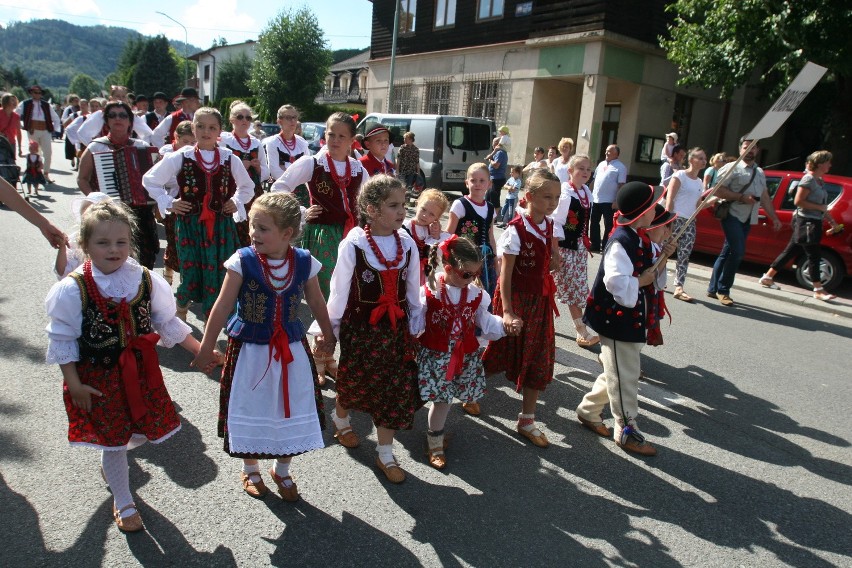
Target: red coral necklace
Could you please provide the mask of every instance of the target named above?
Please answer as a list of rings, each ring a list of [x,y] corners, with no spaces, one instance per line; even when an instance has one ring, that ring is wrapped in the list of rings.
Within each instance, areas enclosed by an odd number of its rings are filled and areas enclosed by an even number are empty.
[[[378,246],[372,235],[370,224],[365,224],[364,229],[367,240],[374,254],[381,264],[385,266],[388,269],[393,269],[400,265],[403,257],[403,248],[400,236],[396,230],[392,231],[396,242],[396,258],[392,261],[388,261],[384,256]]]
[[[218,146],[214,148],[213,152],[214,152],[213,160],[208,162],[204,159],[200,149],[196,144],[195,151],[195,157],[201,168],[206,174],[212,174],[216,172],[220,165],[220,154]]]
[[[288,247],[288,252],[285,258],[278,264],[274,264],[270,262],[266,255],[257,252],[256,248],[252,247],[258,258],[262,268],[264,279],[268,287],[277,293],[289,288],[292,283],[295,272],[294,258],[295,256],[293,246]],[[290,268],[284,280],[278,286],[273,282],[278,279],[273,277],[272,271],[281,269],[289,264]]]

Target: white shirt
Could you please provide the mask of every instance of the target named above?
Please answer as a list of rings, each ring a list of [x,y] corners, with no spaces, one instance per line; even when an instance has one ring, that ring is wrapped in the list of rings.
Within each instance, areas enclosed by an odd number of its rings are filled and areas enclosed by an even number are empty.
[[[596,168],[594,176],[593,203],[615,203],[617,192],[620,185],[626,183],[627,173],[627,167],[617,158],[608,163],[606,160],[600,162]]]
[[[29,99],[33,101],[31,120],[47,121],[46,120],[41,104],[34,104],[37,102],[33,99]],[[54,130],[56,132],[61,132],[61,124],[60,119],[52,105],[47,103],[51,114]],[[16,111],[23,122],[24,112],[24,101],[21,101],[17,107]]]
[[[173,113],[170,113],[162,119],[151,133],[151,144],[159,148],[163,146],[164,144],[173,142],[170,140],[166,140],[171,130],[171,125],[174,118]],[[189,119],[190,121],[195,113],[188,113]]]
[[[559,179],[561,184],[570,181],[570,175],[568,169],[568,161],[563,161],[560,155],[560,157],[555,158],[551,165],[553,172]]]
[[[639,299],[639,279],[633,275],[634,267],[624,247],[618,241],[610,240],[603,262],[605,271],[603,280],[606,290],[612,294],[616,302],[627,307],[635,307]],[[655,286],[660,290],[664,289],[666,284],[666,268],[662,266],[655,282]]]
[[[339,245],[337,263],[332,274],[330,285],[330,293],[327,304],[328,312],[335,335],[339,338],[340,323],[348,302],[350,291],[352,287],[356,260],[356,247],[364,250],[366,260],[375,270],[384,271],[388,269],[379,262],[372,250],[361,227],[353,227]],[[420,300],[420,286],[419,253],[412,238],[401,229],[398,232],[403,248],[403,259],[409,250],[411,254],[405,279],[406,299],[408,304],[409,330],[412,335],[419,335],[425,328],[424,307]],[[393,235],[373,237],[382,254],[389,259],[395,258],[397,253],[396,240]],[[308,330],[314,335],[320,332],[319,326],[315,321]]]
[[[260,179],[262,183],[269,178],[269,166],[265,149],[261,146],[261,142],[252,136],[247,136],[250,144],[248,151],[258,148],[258,159],[260,163]],[[240,144],[232,132],[222,132],[220,139],[220,146],[234,150],[245,151]]]
[[[282,169],[278,153],[280,151],[292,156],[308,156],[310,153],[307,141],[300,136],[294,134],[295,147],[292,151],[285,146],[280,134],[277,134],[263,139],[262,144],[265,151],[268,164],[268,172],[267,176],[276,180],[281,177],[286,170],[296,162],[285,163]]]
[[[345,176],[346,162],[333,160],[326,154],[315,156],[303,156],[290,165],[287,169],[273,184],[271,188],[272,192],[284,191],[291,193],[300,185],[308,183],[312,179],[314,170],[314,161],[323,166],[325,170],[330,172],[329,163],[333,163],[337,176]],[[369,179],[369,175],[363,168],[360,162],[352,158],[348,158],[351,176],[355,177],[363,171],[364,175],[360,188]]]
[[[487,201],[481,206],[474,203],[465,195],[462,199],[465,199],[473,208],[478,215],[484,219],[487,219],[488,203]],[[460,221],[465,215],[466,211],[461,199],[457,199],[452,204],[450,208],[450,212],[455,214]]]
[[[552,215],[554,221],[553,236],[559,240],[565,239],[564,229],[570,209],[571,202],[574,198],[579,201],[582,196],[585,202],[591,205],[592,193],[585,184],[577,190],[570,182],[562,183],[560,198],[556,209]]]
[[[45,306],[50,320],[46,328],[49,339],[46,362],[52,364],[61,364],[79,361],[79,346],[77,341],[82,333],[82,301],[79,287],[74,279],[67,276],[52,286],[45,301]],[[175,316],[176,306],[172,288],[157,272],[149,271],[152,283],[151,296],[151,326],[160,336],[159,344],[169,348],[183,341],[191,332],[191,328]],[[142,280],[142,267],[130,257],[120,268],[109,274],[104,274],[93,265],[92,274],[98,289],[103,296],[118,302],[122,299],[130,301],[137,296]],[[75,271],[81,274],[84,267],[80,266]]]
[[[672,206],[675,213],[685,219],[692,215],[697,207],[698,200],[703,191],[703,180],[700,178],[690,178],[687,174],[686,170],[677,170],[672,177],[678,179],[680,185],[676,194],[675,194]]]
[[[87,145],[95,138],[100,137],[104,125],[103,110],[99,110],[89,114],[87,119],[83,125],[79,127],[77,135],[81,144]],[[151,139],[152,131],[143,118],[133,115],[133,130],[136,134],[135,138],[151,143]]]
[[[75,147],[79,146],[81,142],[78,136],[78,131],[79,129],[87,118],[88,115],[79,115],[70,123],[66,129],[66,137]]]
[[[169,214],[174,200],[179,196],[179,188],[174,181],[181,169],[184,156],[196,161],[195,146],[187,146],[164,157],[153,166],[143,177],[142,183],[151,198],[155,200],[162,216]],[[245,204],[253,199],[255,186],[242,163],[226,148],[220,148],[220,165],[230,160],[231,173],[236,185],[236,191],[231,200],[238,208],[233,215],[234,222],[240,222],[246,220]],[[201,150],[202,159],[212,161],[215,154],[213,150]]]

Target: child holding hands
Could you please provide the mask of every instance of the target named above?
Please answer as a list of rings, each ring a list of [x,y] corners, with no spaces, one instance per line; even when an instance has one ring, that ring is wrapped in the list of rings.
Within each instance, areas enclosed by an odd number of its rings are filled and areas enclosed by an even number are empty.
[[[143,267],[132,257],[135,218],[129,207],[119,202],[110,200],[90,206],[80,223],[79,242],[88,259],[80,267],[52,287],[45,302],[50,321],[46,329],[50,340],[46,360],[59,365],[64,379],[63,396],[69,420],[68,440],[71,444],[102,449],[102,473],[114,496],[113,517],[120,531],[135,532],[144,528],[129,488],[127,451],[149,440],[156,444],[166,440],[180,429],[180,422],[163,380],[158,361],[156,344],[168,347],[178,344],[196,355],[200,346],[187,325],[175,317],[175,302],[169,285],[157,274]]]
[[[514,218],[500,238],[497,251],[503,257],[493,312],[502,316],[506,329],[512,331],[509,336],[490,343],[483,356],[486,371],[494,373],[505,370],[507,378],[523,396],[522,409],[518,419],[517,431],[538,447],[547,447],[549,443],[545,435],[535,424],[535,410],[539,392],[544,391],[553,378],[555,351],[554,313],[558,315],[555,302],[555,284],[550,271],[558,266],[558,255],[554,252],[553,221],[549,216],[557,207],[561,191],[559,179],[550,172],[542,169],[534,171],[526,180],[526,193],[527,208],[524,214]]]
[[[218,435],[224,438],[224,449],[230,456],[244,459],[241,479],[244,491],[254,498],[263,498],[268,492],[260,474],[258,459],[271,458],[276,461],[269,472],[283,500],[292,502],[299,499],[298,490],[289,473],[290,462],[295,455],[324,447],[321,429],[321,397],[303,323],[296,316],[303,294],[322,332],[316,339],[325,351],[333,351],[335,341],[317,277],[322,265],[306,250],[293,247],[291,243],[298,236],[301,214],[298,199],[289,193],[263,194],[254,201],[250,214],[250,231],[252,246],[240,249],[225,262],[226,274],[222,289],[211,311],[196,364],[204,368],[213,358],[213,348],[227,317],[236,310],[227,323],[228,344],[222,376]]]
[[[422,404],[418,393],[414,338],[423,328],[423,311],[420,301],[419,255],[414,242],[401,228],[406,214],[404,185],[396,178],[381,174],[370,179],[362,188],[358,197],[359,210],[366,219],[365,226],[353,228],[342,240],[332,278],[328,309],[333,328],[340,340],[340,361],[336,385],[337,391],[336,408],[332,416],[335,426],[335,436],[344,447],[353,448],[359,446],[359,438],[350,425],[350,410],[357,410],[370,414],[377,429],[378,441],[377,465],[391,483],[404,482],[405,474],[393,454],[393,443],[396,430],[411,429],[415,410]],[[311,329],[312,333],[320,327],[314,324]]]
[[[431,267],[429,285],[422,287],[421,302],[426,308],[426,329],[419,339],[421,346],[417,356],[420,395],[423,400],[432,402],[429,412],[427,438],[428,449],[427,454],[429,464],[436,469],[442,469],[446,466],[444,428],[451,403],[455,397],[466,403],[474,403],[485,395],[485,375],[481,358],[482,352],[474,328],[480,328],[482,340],[495,340],[504,336],[503,319],[488,312],[491,297],[473,283],[482,270],[482,258],[477,248],[469,241],[453,235],[432,250],[429,259]],[[439,262],[439,256],[444,271],[436,279],[434,274]]]

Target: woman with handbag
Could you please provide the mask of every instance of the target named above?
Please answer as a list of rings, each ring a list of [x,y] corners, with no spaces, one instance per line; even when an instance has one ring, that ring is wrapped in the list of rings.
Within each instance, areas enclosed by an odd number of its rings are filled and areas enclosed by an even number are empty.
[[[760,279],[760,285],[773,289],[780,289],[773,280],[779,269],[783,268],[787,263],[798,255],[800,246],[805,251],[808,262],[808,277],[812,281],[814,298],[822,301],[835,300],[836,296],[825,291],[821,283],[820,267],[821,263],[820,244],[824,219],[828,221],[834,231],[838,231],[840,227],[827,211],[828,205],[828,194],[824,187],[823,176],[831,169],[832,153],[822,150],[809,155],[806,162],[807,173],[803,176],[797,188],[794,203],[797,207],[792,220],[793,232],[790,240],[786,247],[770,266],[766,273]]]

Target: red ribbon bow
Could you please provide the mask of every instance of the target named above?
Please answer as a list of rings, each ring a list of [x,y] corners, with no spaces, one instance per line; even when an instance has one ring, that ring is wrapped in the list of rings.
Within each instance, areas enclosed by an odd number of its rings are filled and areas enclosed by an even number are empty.
[[[458,236],[454,234],[442,242],[438,245],[440,250],[442,254],[442,260],[444,264],[448,263],[450,258],[449,245],[457,240]]]
[[[207,235],[209,241],[212,241],[214,233],[215,215],[210,206],[210,202],[212,198],[210,191],[207,191],[202,201],[202,210],[199,219],[205,226]]]
[[[119,366],[132,419],[135,423],[148,413],[148,408],[142,396],[136,352],[140,354],[147,385],[151,389],[164,385],[163,378],[155,347],[161,336],[155,333],[150,333],[132,338],[119,357]]]
[[[460,336],[456,342],[452,351],[450,360],[448,365],[446,377],[448,381],[452,381],[462,372],[464,360],[464,345],[463,336]]]
[[[397,297],[397,292],[398,288],[397,284],[398,270],[393,269],[379,272],[382,280],[384,292],[378,301],[378,306],[374,308],[371,312],[369,323],[375,326],[384,315],[387,315],[390,320],[392,329],[396,332],[396,327],[397,321],[402,319],[405,315],[404,311],[400,308]]]

